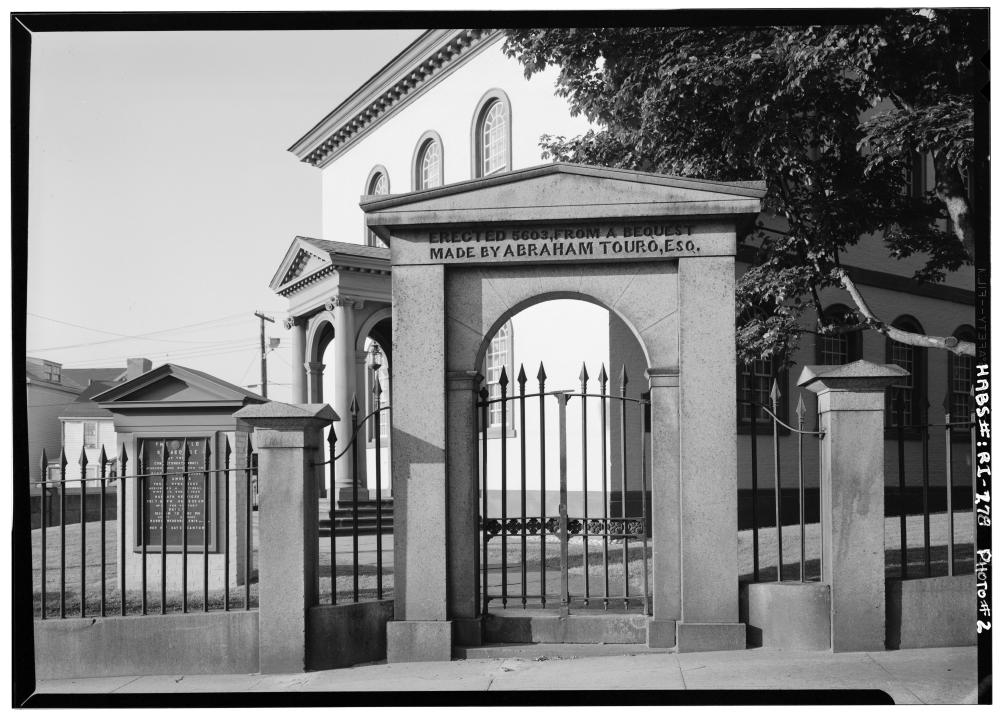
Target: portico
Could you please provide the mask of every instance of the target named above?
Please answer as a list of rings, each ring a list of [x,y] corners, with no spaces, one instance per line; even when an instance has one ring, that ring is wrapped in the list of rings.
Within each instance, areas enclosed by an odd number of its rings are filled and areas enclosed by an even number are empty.
[[[350,409],[356,398],[359,418],[368,413],[370,388],[367,376],[371,370],[367,344],[377,343],[386,363],[391,361],[390,325],[391,319],[391,292],[389,272],[389,253],[388,249],[296,236],[271,281],[270,288],[290,302],[285,326],[292,334],[292,403],[328,403],[336,409],[340,419],[334,422],[334,432],[345,442],[352,434]],[[358,476],[354,478],[349,456],[339,458],[334,468],[335,477],[334,500],[348,499],[353,483],[358,483],[360,499],[367,499],[365,463],[358,463]],[[323,381],[326,372],[332,372],[334,397],[324,398]],[[332,343],[332,353],[325,352]]]

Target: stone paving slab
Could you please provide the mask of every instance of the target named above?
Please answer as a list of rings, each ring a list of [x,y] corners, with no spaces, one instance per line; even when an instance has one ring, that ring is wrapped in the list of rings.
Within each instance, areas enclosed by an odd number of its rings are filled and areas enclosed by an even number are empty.
[[[976,702],[976,647],[846,653],[774,650],[770,649],[675,654],[668,652],[568,658],[516,657],[394,664],[376,663],[335,670],[283,675],[217,675],[102,678],[46,681],[39,683],[38,692],[48,694],[72,693],[125,694],[205,692],[359,692],[363,693],[449,691],[615,690],[794,689],[883,689],[898,703],[952,704]]]

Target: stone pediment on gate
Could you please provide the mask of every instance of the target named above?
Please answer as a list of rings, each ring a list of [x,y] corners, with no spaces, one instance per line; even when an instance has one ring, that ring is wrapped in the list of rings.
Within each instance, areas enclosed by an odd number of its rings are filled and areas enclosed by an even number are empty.
[[[361,201],[368,225],[381,235],[386,236],[385,227],[447,223],[504,223],[577,219],[682,216],[753,216],[760,212],[760,201],[766,192],[763,182],[720,182],[564,163],[554,163],[421,191],[386,197],[364,196]]]

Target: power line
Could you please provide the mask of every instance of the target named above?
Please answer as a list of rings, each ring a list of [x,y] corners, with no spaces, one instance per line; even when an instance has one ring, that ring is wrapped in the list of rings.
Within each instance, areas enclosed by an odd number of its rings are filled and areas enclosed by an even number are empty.
[[[207,357],[238,352],[250,348],[255,348],[256,344],[248,344],[244,341],[237,345],[223,345],[183,351],[172,351],[153,353],[143,353],[147,359],[161,359]],[[94,363],[111,362],[119,360],[121,356],[109,356],[105,357],[74,361],[74,364],[81,363],[78,367],[86,367]],[[67,369],[75,369],[71,366],[63,366]]]
[[[37,353],[107,344],[122,341],[123,339],[148,340],[159,342],[194,344],[206,343],[211,341],[178,340],[176,339],[156,338],[152,336],[187,329],[216,324],[235,324],[234,319],[243,317],[242,313],[214,319],[137,335],[124,334],[78,325],[31,313],[26,313],[31,316],[69,326],[90,331],[116,335],[117,337],[104,340],[61,346],[29,349],[28,352]]]

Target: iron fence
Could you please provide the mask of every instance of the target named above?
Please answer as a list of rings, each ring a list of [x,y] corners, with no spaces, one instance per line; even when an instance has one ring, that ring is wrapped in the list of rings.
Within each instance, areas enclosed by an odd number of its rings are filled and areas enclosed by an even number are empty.
[[[336,605],[338,600],[357,603],[363,600],[384,600],[392,595],[393,564],[386,562],[385,538],[392,536],[392,518],[387,516],[386,499],[383,495],[382,453],[383,423],[391,423],[391,405],[381,405],[382,388],[376,373],[372,387],[372,411],[359,419],[359,406],[356,397],[352,399],[350,410],[351,435],[338,452],[338,437],[332,427],[328,437],[329,459],[317,465],[329,465],[331,495],[328,514],[330,564],[329,568],[330,590],[329,604]],[[375,455],[375,492],[374,525],[370,527],[369,518],[361,518],[361,503],[359,495],[359,451],[366,454],[368,437],[373,440]],[[349,452],[352,478],[349,522],[345,524],[337,515],[337,498],[332,496],[335,491],[336,461]],[[340,569],[337,557],[337,536],[350,538],[350,562],[346,572]],[[361,545],[363,539],[375,547],[362,550]],[[373,562],[362,561],[362,555],[373,555]],[[339,584],[347,585],[343,591]]]
[[[592,601],[601,602],[603,609],[619,605],[627,610],[632,602],[639,601],[647,615],[650,607],[647,481],[648,398],[627,397],[628,378],[623,365],[618,394],[608,393],[608,377],[603,364],[598,379],[599,393],[588,392],[589,375],[585,364],[580,373],[580,392],[547,391],[544,364],[539,364],[537,393],[526,391],[527,378],[522,364],[517,377],[517,393],[508,393],[510,383],[506,367],[500,368],[496,397],[490,397],[489,385],[484,385],[479,392],[480,434],[476,464],[480,466],[481,513],[479,517],[481,561],[478,592],[482,601],[482,618],[486,617],[494,600],[505,609],[510,601],[526,608],[530,599],[544,607],[549,600],[558,599],[560,611],[565,615],[574,601],[588,608]],[[570,483],[567,468],[567,404],[579,397],[581,458],[579,476],[572,479],[582,494],[582,515],[573,518],[569,512]],[[559,444],[558,515],[552,515],[546,508],[547,481],[546,399],[556,400]],[[629,406],[638,409],[642,422],[639,437],[641,516],[627,515],[629,439],[627,430]],[[600,509],[595,513],[589,503],[588,425],[588,400],[600,406]],[[611,431],[608,418],[610,403],[618,403],[620,464],[620,513],[613,515],[609,471],[608,439]],[[527,405],[537,397],[538,513],[529,513]],[[509,407],[516,404],[519,421],[519,472],[513,485],[519,498],[519,512],[512,515],[508,504],[508,474]],[[558,547],[559,594],[549,593],[548,571],[548,539],[553,537]],[[640,573],[641,591],[635,592],[630,586],[630,541],[641,545]],[[497,431],[500,447],[499,483],[492,476],[489,463],[490,429]],[[611,583],[613,544],[621,544],[620,572],[620,593],[615,593]],[[591,588],[591,543],[597,544],[599,555],[598,588]],[[570,565],[579,561],[583,579],[571,588]],[[490,491],[500,493],[499,515],[491,514]],[[499,560],[490,558],[491,541],[499,540]],[[491,410],[499,404],[499,424],[491,423]],[[491,569],[500,591],[491,593]],[[519,593],[510,586],[511,574],[520,586]],[[578,541],[571,550],[582,559],[570,558],[572,540]],[[529,591],[529,572],[532,586],[537,581],[537,592]],[[509,540],[515,545],[512,562]]]
[[[230,442],[225,437],[222,467],[211,467],[211,443],[204,439],[201,467],[190,464],[191,444],[188,438],[170,439],[180,447],[180,458],[172,457],[167,440],[159,440],[159,466],[142,462],[148,441],[139,440],[135,474],[128,474],[129,458],[124,444],[113,464],[103,446],[96,462],[99,469],[96,477],[87,477],[88,457],[83,449],[78,461],[81,478],[66,478],[66,453],[61,450],[57,478],[37,481],[44,495],[54,492],[58,496],[59,521],[49,526],[48,503],[41,503],[41,527],[33,531],[33,571],[39,619],[66,618],[73,602],[80,617],[87,617],[92,608],[100,618],[108,615],[116,605],[121,616],[150,614],[149,556],[159,555],[159,614],[190,611],[189,556],[201,555],[201,610],[219,609],[227,611],[237,609],[232,597],[230,569],[243,578],[242,609],[249,610],[255,601],[253,589],[253,526],[251,444],[248,436],[246,462],[242,467],[232,466]],[[242,478],[244,493],[242,567],[238,569],[231,563],[230,491]],[[97,528],[99,548],[88,548],[88,505],[92,498],[98,499]],[[77,523],[67,521],[66,502],[69,486],[79,484],[80,510]],[[69,551],[73,544],[78,545],[78,570],[74,589],[68,581]],[[49,535],[55,530],[58,538],[58,571],[49,565]],[[115,517],[109,519],[104,499],[110,487],[117,488],[118,500]],[[221,575],[214,588],[210,587],[210,557],[222,555]],[[168,571],[168,555],[180,555],[180,571],[171,576]],[[127,533],[130,501],[135,506],[134,535],[130,538]],[[130,590],[129,566],[140,575],[137,590]],[[52,574],[56,574],[56,603],[48,589]],[[222,508],[212,508],[212,496],[222,496]],[[137,570],[128,558],[138,553],[140,566]],[[97,582],[87,572],[94,560]],[[40,461],[43,470],[49,465],[44,450]],[[219,477],[224,479],[225,490],[217,492]],[[196,544],[191,536],[200,531],[202,541]],[[109,588],[108,576],[116,578],[115,587]],[[173,578],[179,574],[179,592]],[[201,499],[189,502],[190,493]]]
[[[955,536],[955,512],[959,509],[971,508],[974,479],[970,474],[968,492],[958,496],[956,505],[956,485],[953,464],[956,444],[967,440],[970,454],[975,445],[973,420],[953,420],[950,412],[945,412],[943,423],[932,423],[929,419],[929,403],[924,403],[923,422],[906,424],[904,420],[904,388],[890,390],[892,425],[887,425],[887,458],[892,450],[896,464],[896,485],[886,487],[886,517],[898,516],[899,547],[898,552],[899,578],[906,579],[915,575],[925,577],[945,574],[949,576],[972,571],[972,542],[957,544]],[[915,445],[919,445],[920,467],[920,481],[918,486],[908,486],[907,457]],[[930,481],[935,472],[931,460],[931,447],[940,443],[943,447],[943,483],[935,484]],[[907,536],[911,517],[919,517],[921,538],[918,547],[912,547]],[[943,547],[932,532],[933,519],[943,511],[946,529]],[[895,568],[897,560],[894,555],[887,565]],[[943,489],[943,509],[937,486]],[[950,398],[945,398],[945,410],[950,409]],[[916,550],[917,558],[911,557],[910,550]],[[935,571],[935,565],[942,566],[943,571]]]
[[[752,400],[738,400],[738,404],[750,409],[751,488],[752,574],[754,583],[761,580],[761,552],[760,532],[764,521],[759,504],[758,432],[755,411],[760,410],[770,419],[771,425],[773,475],[773,503],[775,536],[774,557],[776,580],[780,582],[787,579],[784,557],[783,518],[786,503],[781,478],[782,453],[781,449],[782,435],[793,435],[796,445],[795,461],[797,481],[795,491],[799,539],[798,581],[818,581],[822,576],[822,530],[819,492],[815,498],[815,507],[808,507],[805,484],[806,468],[804,442],[807,438],[815,439],[818,448],[824,434],[821,429],[805,430],[805,405],[800,393],[796,407],[797,427],[793,427],[777,417],[781,392],[776,378],[770,391],[771,408]],[[819,559],[807,569],[810,560],[807,548],[807,520],[810,516],[818,522]],[[819,467],[814,469],[819,485]],[[771,561],[771,553],[767,552],[767,560]]]

